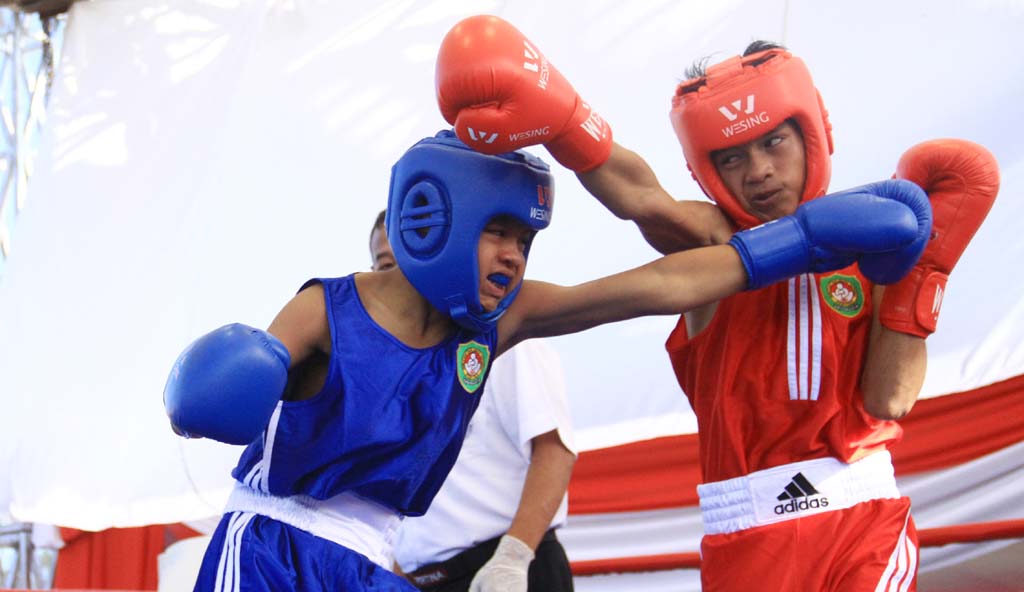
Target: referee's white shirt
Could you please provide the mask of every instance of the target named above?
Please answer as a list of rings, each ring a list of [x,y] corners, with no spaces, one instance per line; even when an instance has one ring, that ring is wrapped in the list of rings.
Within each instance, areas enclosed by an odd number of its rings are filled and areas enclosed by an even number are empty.
[[[520,343],[494,361],[480,404],[469,425],[467,435],[456,463],[425,516],[403,520],[395,551],[395,559],[406,573],[421,566],[445,560],[470,547],[503,534],[508,530],[517,509],[530,459],[532,438],[556,429],[564,445],[575,454],[564,375],[557,352],[544,341],[533,339]],[[552,528],[564,525],[567,515],[567,495],[552,520]]]

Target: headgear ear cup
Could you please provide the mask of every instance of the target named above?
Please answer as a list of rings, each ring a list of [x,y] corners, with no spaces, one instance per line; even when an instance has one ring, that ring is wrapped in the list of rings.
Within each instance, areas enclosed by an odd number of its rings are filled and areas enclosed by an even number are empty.
[[[553,181],[549,168],[542,160],[525,152],[488,155],[475,152],[460,141],[451,131],[445,130],[412,146],[393,166],[389,199],[385,223],[391,244],[397,263],[408,280],[434,307],[450,316],[463,327],[477,331],[489,330],[518,293],[518,285],[490,312],[484,311],[479,299],[478,243],[486,223],[498,216],[511,216],[537,232],[547,227],[551,216]]]
[[[443,191],[430,181],[424,180],[413,185],[406,193],[401,202],[400,217],[401,234],[397,235],[410,255],[417,258],[426,258],[436,253],[444,245],[451,227],[451,206]]]

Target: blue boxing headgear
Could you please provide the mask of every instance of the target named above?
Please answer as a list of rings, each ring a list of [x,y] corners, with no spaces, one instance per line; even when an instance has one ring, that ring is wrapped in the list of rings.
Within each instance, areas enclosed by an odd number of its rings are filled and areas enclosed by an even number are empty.
[[[497,155],[487,155],[473,151],[447,129],[433,137],[423,139],[411,147],[393,167],[386,219],[387,234],[398,265],[408,280],[434,307],[447,314],[460,325],[474,331],[489,330],[514,299],[520,285],[502,299],[494,311],[485,312],[479,298],[478,242],[487,223],[496,216],[511,216],[536,231],[546,228],[550,222],[553,192],[553,179],[548,165],[538,158],[521,151]]]

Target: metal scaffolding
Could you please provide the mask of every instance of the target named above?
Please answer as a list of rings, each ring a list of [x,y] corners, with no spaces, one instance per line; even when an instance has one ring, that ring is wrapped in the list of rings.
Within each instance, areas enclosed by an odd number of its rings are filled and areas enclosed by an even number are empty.
[[[66,0],[37,2],[0,0],[0,282],[13,249],[13,233],[18,214],[26,205],[27,185],[38,150],[40,133],[45,121],[46,108],[61,50],[66,11],[72,2]],[[48,561],[40,562],[31,541],[32,525],[23,523],[0,524],[0,588],[49,588],[52,583],[54,553],[48,552]]]
[[[25,206],[27,198],[27,185],[38,149],[39,136],[45,121],[46,107],[59,58],[65,20],[64,14],[47,14],[29,11],[20,6],[0,7],[0,280],[14,249],[14,228],[18,215]]]

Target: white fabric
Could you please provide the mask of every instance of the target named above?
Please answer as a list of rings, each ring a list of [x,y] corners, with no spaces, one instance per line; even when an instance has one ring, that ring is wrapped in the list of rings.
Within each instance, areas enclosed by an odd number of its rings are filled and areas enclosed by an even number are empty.
[[[899,497],[890,454],[886,451],[871,455],[849,465],[831,457],[791,463],[755,472],[738,478],[697,485],[705,534],[722,534],[831,511],[841,510],[866,501]]]
[[[200,569],[203,557],[213,536],[205,535],[183,539],[171,544],[161,553],[157,557],[158,581],[158,592],[193,592]]]
[[[971,523],[1024,519],[1024,442],[1020,442],[975,460],[952,468],[915,475],[898,479],[900,491],[912,499],[914,520],[919,528],[932,528]]]
[[[290,525],[317,536],[336,543],[363,555],[384,568],[390,570],[393,562],[393,546],[403,517],[394,511],[350,493],[343,493],[325,500],[320,500],[304,495],[285,497],[273,496],[238,483],[232,491],[225,508],[225,513],[238,512],[259,514]]]
[[[558,536],[572,561],[583,561],[682,553],[697,552],[703,532],[701,514],[696,506],[631,512],[599,514],[574,515],[567,525],[559,531]]]
[[[564,380],[557,352],[542,340],[529,340],[515,346],[494,361],[479,407],[470,422],[468,433],[458,460],[424,517],[409,518],[404,521],[395,550],[397,560],[405,571],[446,559],[469,547],[504,534],[508,529],[517,510],[531,455],[531,441],[534,437],[557,429],[563,444],[575,454]],[[551,523],[552,528],[564,525],[567,514],[566,495]]]
[[[790,400],[818,400],[821,382],[822,334],[820,315],[819,295],[813,274],[803,274],[788,280],[787,380]]]

